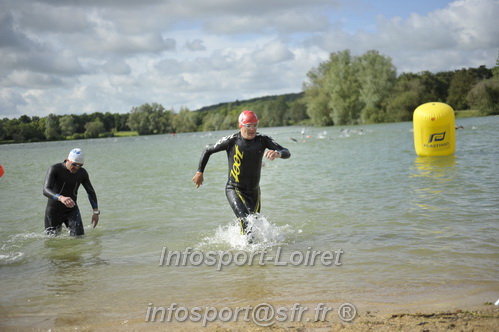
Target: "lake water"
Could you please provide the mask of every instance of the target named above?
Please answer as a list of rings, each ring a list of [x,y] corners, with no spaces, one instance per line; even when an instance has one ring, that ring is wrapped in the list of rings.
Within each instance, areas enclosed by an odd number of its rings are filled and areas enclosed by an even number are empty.
[[[454,156],[431,158],[416,157],[411,122],[362,126],[315,128],[290,127],[258,129],[291,150],[292,156],[287,160],[266,161],[262,171],[262,214],[255,223],[255,243],[247,244],[241,236],[223,191],[227,176],[227,158],[224,152],[212,155],[205,173],[205,184],[197,190],[191,181],[204,146],[233,131],[6,145],[0,146],[0,161],[6,173],[0,180],[0,272],[1,280],[0,327],[7,328],[125,327],[145,320],[148,308],[175,304],[189,308],[195,306],[236,307],[263,303],[352,303],[364,312],[380,305],[404,308],[415,306],[441,306],[495,302],[499,297],[499,171],[499,116],[456,120],[465,128],[456,131],[457,148]],[[63,161],[72,147],[81,147],[86,153],[85,164],[97,193],[102,214],[97,229],[90,228],[91,210],[84,188],[80,188],[78,203],[84,219],[86,236],[74,239],[65,234],[51,239],[42,233],[46,199],[42,194],[43,181],[49,165]],[[186,264],[174,265],[174,251],[184,255]],[[220,264],[230,256],[239,258],[237,263]],[[311,262],[313,251],[319,255]],[[217,259],[213,265],[208,257]]]

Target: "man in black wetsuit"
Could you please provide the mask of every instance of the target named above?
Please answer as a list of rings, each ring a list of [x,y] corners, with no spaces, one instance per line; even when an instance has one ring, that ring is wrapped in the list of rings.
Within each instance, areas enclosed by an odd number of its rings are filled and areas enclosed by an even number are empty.
[[[271,137],[257,133],[258,119],[255,113],[248,110],[244,110],[239,117],[240,132],[222,138],[213,145],[208,145],[203,152],[199,164],[198,169],[192,180],[197,187],[201,186],[204,180],[203,173],[208,162],[210,155],[217,152],[223,151],[227,152],[229,165],[228,180],[225,190],[229,203],[236,216],[240,221],[243,234],[250,234],[247,217],[252,214],[260,212],[260,189],[259,185],[263,155],[270,160],[278,158],[286,159],[290,157],[289,150],[276,143]]]
[[[76,148],[71,150],[67,158],[64,162],[52,165],[47,173],[44,186],[43,193],[48,199],[45,215],[45,230],[47,234],[54,235],[59,233],[64,223],[69,230],[71,236],[79,236],[84,234],[84,229],[79,209],[76,203],[78,189],[81,183],[86,190],[91,205],[93,209],[92,220],[93,227],[95,228],[99,220],[99,213],[96,194],[89,179],[87,171],[82,167],[84,162],[84,155],[82,149]]]

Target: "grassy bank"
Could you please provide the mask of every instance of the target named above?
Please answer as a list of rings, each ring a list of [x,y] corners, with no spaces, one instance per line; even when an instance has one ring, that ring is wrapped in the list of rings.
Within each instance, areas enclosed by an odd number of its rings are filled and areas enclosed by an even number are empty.
[[[123,137],[134,136],[138,136],[138,132],[136,131],[120,131],[118,132],[114,132],[113,135],[115,137]]]
[[[122,137],[139,136],[139,135],[137,131],[119,131],[121,132],[105,133],[101,134],[100,133],[99,138],[115,137]],[[40,142],[40,140],[23,141],[9,140],[0,140],[0,145],[3,144],[29,143],[34,142]],[[85,135],[83,134],[78,133],[70,136],[66,136],[65,138],[59,140],[73,140],[86,139]]]
[[[460,111],[455,111],[455,114],[456,118],[466,118],[475,117],[479,117],[484,116],[477,110],[462,110]]]

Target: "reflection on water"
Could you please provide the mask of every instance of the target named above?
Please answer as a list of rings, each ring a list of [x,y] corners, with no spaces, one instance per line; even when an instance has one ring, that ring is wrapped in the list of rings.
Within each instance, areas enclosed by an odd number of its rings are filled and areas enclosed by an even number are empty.
[[[46,281],[49,291],[57,296],[72,295],[86,291],[92,284],[91,268],[95,266],[108,264],[101,258],[102,248],[102,244],[99,237],[75,238],[55,238],[46,239],[44,245],[48,252],[46,256],[49,261],[49,274]]]
[[[76,299],[84,297],[88,297],[88,293],[92,293],[95,285],[101,281],[94,279],[94,269],[99,266],[108,264],[105,260],[101,258],[102,250],[102,243],[99,236],[75,238],[62,236],[49,238],[44,242],[44,247],[47,251],[46,257],[49,262],[45,283],[47,291],[47,305],[43,311],[59,311],[64,308],[63,314],[57,315],[54,320],[53,325],[56,327],[65,327],[80,324],[89,318],[82,312]]]
[[[427,157],[416,157],[412,168],[413,170],[410,175],[413,179],[412,183],[413,189],[416,194],[414,203],[422,209],[435,211],[449,208],[445,201],[445,193],[455,185],[456,177],[456,158],[453,154],[449,156]]]
[[[439,178],[450,178],[455,170],[456,158],[453,154],[449,156],[425,157],[417,156],[414,162],[414,168],[418,171],[411,176],[418,177],[425,177],[438,179]]]

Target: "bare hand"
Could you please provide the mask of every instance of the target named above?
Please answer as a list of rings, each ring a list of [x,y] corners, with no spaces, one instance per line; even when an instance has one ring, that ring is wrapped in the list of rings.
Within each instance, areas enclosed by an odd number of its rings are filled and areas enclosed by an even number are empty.
[[[58,200],[67,207],[69,208],[73,208],[75,206],[75,202],[73,201],[71,197],[63,196],[59,196]]]
[[[201,186],[204,180],[204,177],[202,172],[196,172],[195,176],[192,179],[192,180],[198,189]]]
[[[273,160],[277,158],[281,158],[281,156],[282,156],[280,152],[273,150],[267,150],[265,153],[265,157],[270,160]]]
[[[91,222],[93,226],[94,229],[97,225],[99,221],[99,215],[93,214],[92,216],[92,220]]]

